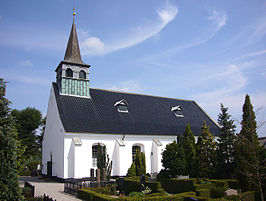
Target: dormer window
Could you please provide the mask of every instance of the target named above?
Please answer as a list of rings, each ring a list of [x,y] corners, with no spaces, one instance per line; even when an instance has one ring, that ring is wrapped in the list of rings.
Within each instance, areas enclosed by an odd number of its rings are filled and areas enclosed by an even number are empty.
[[[178,106],[175,106],[171,108],[171,110],[174,114],[176,117],[184,117],[182,110],[182,108],[179,104]]]
[[[127,105],[128,105],[126,101],[122,99],[122,100],[119,101],[114,104],[115,107],[117,107],[118,112],[127,113],[128,113],[128,109]]]
[[[73,72],[69,67],[66,71],[66,77],[73,77]]]

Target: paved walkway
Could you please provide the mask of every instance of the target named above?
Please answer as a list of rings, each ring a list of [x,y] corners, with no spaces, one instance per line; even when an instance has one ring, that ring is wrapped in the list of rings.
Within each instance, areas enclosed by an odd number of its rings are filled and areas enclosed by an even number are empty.
[[[57,201],[80,201],[81,199],[76,198],[76,197],[66,193],[64,193],[64,184],[62,183],[51,181],[45,181],[47,180],[40,178],[42,177],[21,177],[19,178],[20,186],[24,186],[24,181],[28,181],[30,183],[35,186],[35,196],[43,196],[43,194],[45,194]]]

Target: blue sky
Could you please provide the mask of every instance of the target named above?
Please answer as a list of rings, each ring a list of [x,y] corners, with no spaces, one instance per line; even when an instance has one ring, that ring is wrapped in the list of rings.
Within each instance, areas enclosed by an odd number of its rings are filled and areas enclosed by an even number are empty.
[[[76,8],[76,23],[83,61],[91,65],[90,72],[91,87],[109,89],[184,99],[195,100],[216,120],[220,110],[220,102],[229,108],[229,112],[238,125],[241,120],[242,110],[245,94],[249,94],[257,114],[257,120],[259,124],[266,121],[266,1],[260,0],[237,0],[231,1],[209,0],[136,0],[132,1],[124,0],[79,1],[53,0],[42,1],[38,0],[12,0],[0,2],[0,76],[8,81],[7,96],[12,102],[12,108],[22,109],[28,106],[38,108],[45,116],[52,81],[55,81],[55,69],[63,58],[72,22],[72,10],[74,3]],[[266,136],[266,124],[258,130],[259,136]]]

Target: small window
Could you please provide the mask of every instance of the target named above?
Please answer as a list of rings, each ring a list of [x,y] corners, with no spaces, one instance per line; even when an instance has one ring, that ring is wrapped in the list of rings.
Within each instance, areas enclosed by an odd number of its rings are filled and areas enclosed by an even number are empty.
[[[171,108],[171,110],[174,114],[176,117],[184,117],[182,110],[182,108],[179,104],[178,106],[175,106]]]
[[[128,113],[128,109],[127,105],[128,105],[126,101],[125,100],[121,100],[117,102],[113,105],[116,107],[117,107],[118,112],[127,113]]]
[[[84,70],[81,70],[79,73],[79,78],[84,79],[86,79],[86,74]]]
[[[69,67],[66,71],[66,77],[73,77],[73,72]]]

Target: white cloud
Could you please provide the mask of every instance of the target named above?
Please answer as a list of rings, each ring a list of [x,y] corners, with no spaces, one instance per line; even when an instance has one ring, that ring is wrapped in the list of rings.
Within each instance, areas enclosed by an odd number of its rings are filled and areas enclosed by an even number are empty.
[[[254,52],[246,54],[236,58],[237,59],[242,59],[248,57],[260,56],[261,55],[266,54],[266,50],[262,50],[260,51]]]
[[[99,38],[94,36],[90,36],[81,43],[82,52],[86,55],[90,55],[105,54],[136,45],[156,35],[162,30],[173,20],[174,20],[178,12],[178,8],[174,6],[167,2],[166,1],[166,5],[161,9],[157,11],[158,19],[151,21],[147,23],[131,29],[128,33],[124,33],[125,38],[120,38],[112,39],[112,42],[104,42]]]
[[[212,13],[212,15],[208,17],[208,20],[213,21],[214,21],[217,26],[217,30],[218,30],[224,26],[225,24],[226,26],[227,16],[225,13],[219,12],[217,10],[213,10]]]
[[[266,35],[266,16],[265,16],[261,18],[257,21],[257,22],[250,26],[249,27],[250,32],[247,34],[249,34],[247,39],[246,40],[246,45],[250,45],[251,43],[255,43],[259,41],[260,39]]]
[[[130,92],[138,93],[142,92],[142,88],[140,86],[139,82],[135,80],[127,80],[129,81],[124,81],[117,84],[118,85],[113,85],[109,87],[106,88],[117,91]]]
[[[18,63],[22,66],[28,67],[32,67],[33,65],[31,61],[27,60],[23,60]]]
[[[95,37],[88,37],[86,40],[81,43],[82,53],[86,55],[96,55],[103,54],[104,52],[104,46],[105,46],[104,44],[99,38]]]
[[[164,57],[169,57],[181,52],[186,49],[201,45],[207,42],[213,38],[222,27],[226,25],[227,17],[225,13],[214,10],[211,15],[207,18],[209,22],[210,21],[213,22],[214,26],[209,25],[209,26],[206,25],[207,28],[190,41],[184,43],[168,50],[160,53],[156,55],[153,55],[150,57],[145,58],[144,61],[149,63],[152,61],[150,60],[158,59]]]

